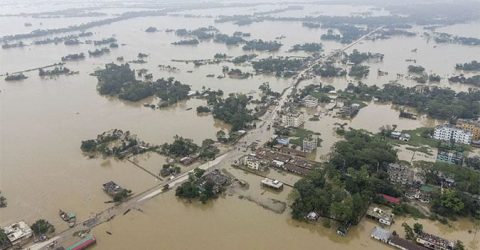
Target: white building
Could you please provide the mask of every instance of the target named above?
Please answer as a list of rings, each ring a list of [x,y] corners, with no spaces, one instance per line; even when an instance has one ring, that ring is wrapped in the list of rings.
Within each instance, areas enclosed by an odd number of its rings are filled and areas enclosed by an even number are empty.
[[[313,135],[310,136],[306,137],[305,137],[303,141],[303,151],[306,152],[311,152],[317,149],[317,137]]]
[[[282,116],[282,122],[283,126],[288,127],[300,127],[304,122],[304,117],[303,113],[288,113],[283,115]]]
[[[433,137],[434,139],[446,141],[452,141],[452,140],[457,143],[468,144],[472,143],[471,142],[473,137],[471,133],[465,130],[460,129],[450,125],[444,125],[440,126],[436,126]]]
[[[270,187],[276,189],[281,189],[283,187],[283,183],[277,180],[266,178],[261,181],[261,183],[265,186]]]
[[[4,231],[8,238],[12,244],[13,245],[22,244],[22,243],[33,235],[33,231],[32,230],[25,222],[21,221],[16,223],[15,223],[3,228]]]
[[[256,155],[249,155],[243,158],[245,159],[243,161],[244,165],[251,169],[255,170],[259,170],[261,166],[261,164],[259,160],[254,156]]]
[[[305,107],[310,108],[316,107],[318,104],[318,99],[310,95],[307,95],[307,96],[303,98],[303,103]]]

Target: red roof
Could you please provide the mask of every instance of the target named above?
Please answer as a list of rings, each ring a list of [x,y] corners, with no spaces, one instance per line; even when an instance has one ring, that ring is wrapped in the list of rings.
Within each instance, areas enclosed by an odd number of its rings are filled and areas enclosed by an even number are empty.
[[[400,204],[400,198],[393,197],[385,194],[381,194],[385,200],[386,200],[391,203],[398,204]]]

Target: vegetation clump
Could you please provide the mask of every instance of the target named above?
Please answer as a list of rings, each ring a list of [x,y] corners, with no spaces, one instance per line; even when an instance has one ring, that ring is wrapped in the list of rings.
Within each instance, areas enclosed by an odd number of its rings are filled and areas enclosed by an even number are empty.
[[[16,74],[10,74],[5,77],[5,81],[18,81],[23,80],[29,78],[22,73],[18,73]]]
[[[43,77],[46,76],[54,76],[67,74],[71,73],[70,69],[66,67],[62,67],[62,66],[60,67],[56,67],[52,70],[45,70],[41,68],[39,70],[39,76]]]
[[[198,45],[199,43],[200,42],[196,39],[189,39],[187,40],[182,40],[175,42],[171,43],[174,45]]]
[[[213,111],[212,111],[214,118],[221,120],[227,123],[232,125],[232,131],[240,130],[246,128],[247,124],[253,121],[254,117],[251,115],[251,111],[247,109],[247,104],[250,102],[247,96],[240,94],[230,94],[226,99],[222,99],[218,98],[212,103],[213,107]]]
[[[314,66],[313,71],[316,75],[319,75],[323,77],[335,77],[344,76],[348,73],[345,70],[339,67],[337,67],[332,63],[325,63],[323,64]]]
[[[35,235],[39,237],[40,236],[53,233],[55,230],[54,226],[49,222],[48,221],[43,219],[40,219],[35,222],[35,223],[31,225],[31,228]]]
[[[323,49],[323,45],[320,43],[305,43],[303,44],[295,44],[290,50],[291,52],[302,51],[313,53],[316,52],[321,52]]]
[[[233,58],[232,62],[235,64],[239,64],[244,63],[253,59],[257,57],[259,55],[253,54],[246,54],[248,55],[244,55],[238,56],[234,58]]]
[[[278,77],[290,77],[296,74],[300,70],[304,67],[305,61],[301,59],[291,59],[287,57],[278,57],[274,58],[272,57],[261,59],[262,60],[252,62],[252,66],[257,73],[273,74]]]
[[[73,61],[85,59],[85,57],[84,53],[79,53],[77,54],[70,54],[66,56],[64,56],[60,59],[64,62],[67,61]]]
[[[190,90],[190,86],[181,83],[173,78],[164,79],[162,78],[152,82],[144,82],[136,80],[135,75],[135,71],[131,69],[128,64],[117,65],[112,63],[106,65],[104,69],[96,71],[95,74],[98,80],[97,89],[101,95],[117,96],[121,99],[131,101],[138,101],[151,96],[157,96],[162,102],[160,106],[167,106],[188,98],[188,94]]]
[[[474,60],[472,61],[467,63],[461,64],[456,64],[455,68],[456,70],[471,71],[480,71],[480,62]]]
[[[369,66],[356,64],[351,67],[349,72],[348,75],[357,78],[363,78],[367,76],[368,76],[369,72]]]
[[[275,51],[279,50],[282,45],[282,44],[276,41],[266,41],[259,39],[260,40],[255,40],[247,41],[245,45],[241,48],[244,50],[252,50],[263,51],[267,51],[272,52],[270,51]]]
[[[388,163],[395,162],[397,158],[395,150],[387,143],[379,138],[361,131],[354,130],[345,132],[345,141],[336,142],[331,158],[326,164],[324,170],[315,169],[310,175],[303,178],[295,184],[295,199],[292,205],[292,218],[299,220],[303,220],[307,214],[313,211],[321,215],[326,216],[345,223],[357,224],[372,200],[379,192],[395,196],[401,195],[382,173],[386,170],[381,167]]]

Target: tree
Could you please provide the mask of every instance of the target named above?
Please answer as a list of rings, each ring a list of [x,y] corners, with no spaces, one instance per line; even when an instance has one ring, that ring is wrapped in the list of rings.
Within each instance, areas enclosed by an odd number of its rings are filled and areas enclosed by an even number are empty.
[[[7,202],[5,197],[2,195],[1,194],[1,190],[0,193],[0,208],[5,207],[7,206]]]
[[[464,209],[465,205],[460,198],[458,193],[455,190],[445,189],[442,194],[432,201],[432,209],[436,212],[442,215],[449,215],[449,216],[457,214]]]
[[[465,248],[463,242],[459,240],[457,240],[453,249],[454,250],[464,250]]]
[[[416,234],[421,234],[423,231],[423,225],[419,223],[415,223],[413,226],[413,229]]]
[[[402,225],[403,226],[405,231],[407,241],[408,240],[415,240],[415,234],[413,230],[408,224],[404,222]]]
[[[226,142],[226,134],[223,130],[219,130],[218,132],[217,130],[216,136],[218,141],[221,142]]]
[[[48,222],[49,221],[42,219],[38,219],[31,227],[31,228],[35,234],[36,235],[38,236],[48,234],[53,233],[55,230],[54,226]]]
[[[205,170],[198,168],[196,168],[192,171],[194,172],[194,176],[197,178],[198,178],[202,177],[205,172]]]

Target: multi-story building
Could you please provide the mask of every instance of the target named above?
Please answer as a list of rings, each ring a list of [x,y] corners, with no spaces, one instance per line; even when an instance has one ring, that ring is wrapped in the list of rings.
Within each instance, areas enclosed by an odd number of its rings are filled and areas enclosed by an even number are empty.
[[[435,129],[433,137],[434,139],[446,141],[453,141],[457,143],[468,144],[472,143],[472,135],[473,134],[468,131],[446,124],[446,125],[437,126]]]
[[[307,95],[307,96],[303,98],[303,103],[305,107],[310,108],[316,107],[318,104],[318,99],[310,95]]]
[[[463,165],[463,159],[464,157],[462,152],[455,151],[439,150],[437,154],[436,160],[438,161],[450,163],[450,164]]]
[[[318,143],[317,137],[315,135],[312,135],[305,137],[303,141],[303,147],[302,147],[304,152],[311,152],[315,150],[316,150]]]
[[[414,172],[410,167],[396,163],[390,163],[387,167],[387,172],[389,176],[390,181],[394,183],[402,184],[403,185],[412,184],[414,180]]]
[[[256,170],[260,170],[261,166],[261,163],[259,159],[257,159],[255,155],[249,155],[245,157],[244,156],[243,163],[244,165],[251,169]]]
[[[459,119],[457,122],[457,128],[459,128],[468,131],[472,134],[472,140],[476,141],[480,140],[480,121],[468,120],[463,119]]]
[[[283,115],[282,116],[282,122],[283,126],[288,127],[300,127],[304,122],[304,117],[303,113],[288,113]]]

